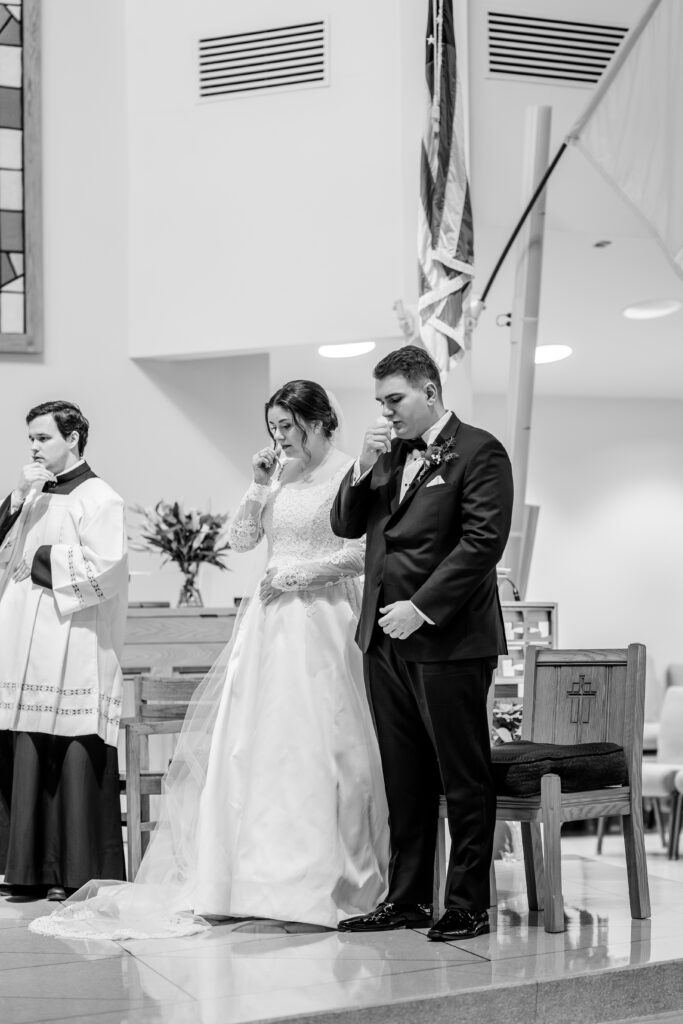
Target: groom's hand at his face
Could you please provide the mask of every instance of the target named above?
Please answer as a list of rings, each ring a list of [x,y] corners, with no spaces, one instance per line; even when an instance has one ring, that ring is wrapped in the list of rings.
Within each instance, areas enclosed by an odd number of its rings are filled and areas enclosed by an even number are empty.
[[[382,417],[368,429],[365,434],[362,451],[359,457],[359,463],[362,474],[366,472],[373,467],[380,455],[391,450],[391,425]]]
[[[397,601],[380,608],[381,618],[377,621],[384,633],[395,639],[405,639],[414,633],[425,621],[410,601]]]

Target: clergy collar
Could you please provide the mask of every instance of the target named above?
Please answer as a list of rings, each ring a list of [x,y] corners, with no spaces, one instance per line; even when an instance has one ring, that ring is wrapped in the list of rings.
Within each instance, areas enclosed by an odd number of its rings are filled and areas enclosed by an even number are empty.
[[[86,461],[82,460],[72,468],[59,474],[55,481],[47,481],[43,487],[43,492],[62,494],[68,494],[87,479],[96,478]]]
[[[60,479],[67,476],[68,474],[72,474],[75,470],[84,465],[85,465],[85,459],[81,458],[68,470],[64,470],[56,474],[56,478]]]

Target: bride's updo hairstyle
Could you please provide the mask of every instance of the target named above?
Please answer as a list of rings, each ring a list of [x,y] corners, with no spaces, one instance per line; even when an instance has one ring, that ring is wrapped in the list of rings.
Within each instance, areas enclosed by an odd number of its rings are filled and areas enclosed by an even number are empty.
[[[285,384],[274,393],[266,404],[265,409],[266,424],[269,432],[268,413],[275,405],[287,409],[296,425],[302,432],[302,449],[310,455],[307,446],[308,435],[306,427],[320,421],[323,435],[330,440],[339,426],[337,415],[324,388],[316,382],[308,380],[294,380]]]

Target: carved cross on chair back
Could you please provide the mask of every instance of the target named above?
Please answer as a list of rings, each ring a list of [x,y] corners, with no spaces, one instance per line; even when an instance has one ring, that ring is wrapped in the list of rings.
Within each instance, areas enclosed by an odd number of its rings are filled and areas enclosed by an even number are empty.
[[[597,691],[592,689],[590,681],[586,681],[585,674],[581,673],[578,680],[572,682],[571,690],[567,691],[567,696],[571,698],[571,723],[577,723],[588,724],[590,720],[590,698],[597,695]]]

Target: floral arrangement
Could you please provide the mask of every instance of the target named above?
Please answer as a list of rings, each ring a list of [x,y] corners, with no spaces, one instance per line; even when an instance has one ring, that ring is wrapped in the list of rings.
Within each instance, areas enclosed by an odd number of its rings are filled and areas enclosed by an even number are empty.
[[[152,507],[132,506],[132,511],[142,517],[137,538],[130,545],[135,550],[162,553],[164,563],[171,561],[176,563],[186,578],[180,596],[180,604],[203,604],[195,580],[200,564],[207,563],[224,570],[230,568],[224,563],[231,546],[226,538],[227,514],[214,514],[201,511],[195,508],[184,509],[181,502],[169,502],[162,500]]]
[[[494,746],[520,739],[522,722],[522,703],[503,703],[494,703],[492,721],[492,740]]]

